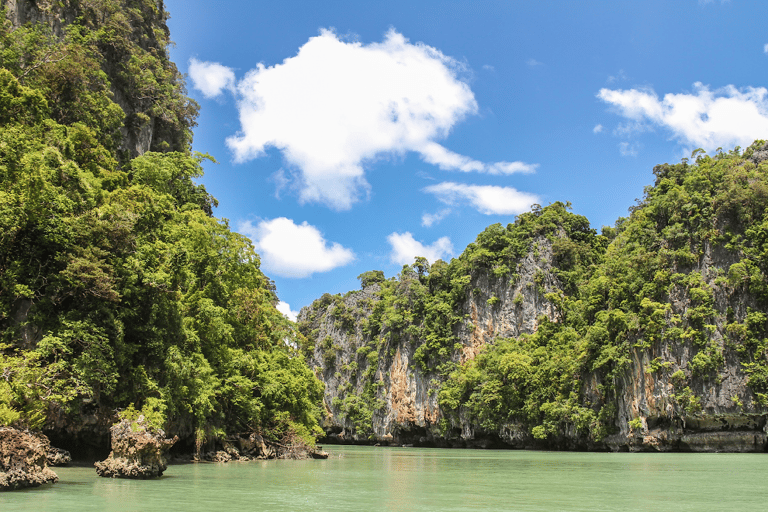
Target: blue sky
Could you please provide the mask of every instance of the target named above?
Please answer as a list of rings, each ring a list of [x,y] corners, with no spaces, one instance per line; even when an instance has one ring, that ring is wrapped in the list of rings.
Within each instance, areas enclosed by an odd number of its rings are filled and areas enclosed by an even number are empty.
[[[359,287],[356,275],[377,268],[392,277],[416,255],[447,259],[458,254],[489,224],[510,222],[533,203],[572,202],[574,212],[586,216],[596,229],[616,222],[652,182],[653,165],[678,161],[700,147],[711,153],[768,138],[768,3],[756,0],[600,1],[349,1],[211,2],[199,0],[166,0],[172,41],[171,57],[187,77],[188,93],[201,104],[193,149],[213,155],[219,164],[206,164],[202,182],[221,203],[215,213],[255,242],[265,273],[275,281],[284,311],[296,311],[324,293],[342,293]]]

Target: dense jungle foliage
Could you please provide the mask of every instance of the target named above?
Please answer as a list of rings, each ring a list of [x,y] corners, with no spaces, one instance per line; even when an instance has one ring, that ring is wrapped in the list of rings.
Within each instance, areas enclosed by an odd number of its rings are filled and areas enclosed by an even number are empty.
[[[768,406],[768,341],[766,333],[768,242],[768,161],[752,157],[765,143],[758,140],[742,154],[739,148],[709,156],[699,149],[691,157],[696,161],[654,167],[655,185],[646,188],[644,199],[630,209],[630,217],[620,219],[614,228],[604,228],[602,233],[613,239],[604,253],[592,252],[592,259],[573,276],[579,286],[563,286],[564,293],[555,300],[563,316],[559,323],[544,321],[537,332],[514,339],[501,339],[453,373],[440,390],[440,404],[453,419],[461,410],[491,432],[511,423],[523,423],[536,438],[546,439],[574,431],[596,441],[615,430],[616,388],[628,369],[631,349],[658,351],[659,346],[690,344],[695,354],[687,367],[669,371],[675,362],[656,357],[646,371],[667,373],[675,389],[674,397],[680,416],[699,414],[702,408],[693,383],[718,381],[727,356],[736,359],[741,369],[749,375],[748,384],[756,407]],[[584,395],[585,382],[591,375],[599,380],[600,397]],[[715,292],[722,298],[719,307],[715,303]],[[571,243],[562,237],[556,243]],[[676,301],[685,307],[672,307]],[[733,311],[741,306],[742,314]]]
[[[436,374],[444,436],[463,422],[490,433],[519,427],[537,439],[555,441],[564,437],[598,441],[617,430],[617,395],[629,379],[633,353],[651,353],[652,363],[641,371],[656,375],[673,386],[674,415],[681,418],[702,413],[702,391],[727,379],[726,361],[747,376],[747,389],[731,398],[734,406],[762,410],[768,405],[768,284],[768,149],[763,141],[757,141],[743,152],[739,148],[709,156],[700,150],[678,164],[654,167],[655,182],[630,210],[630,215],[598,235],[585,218],[571,213],[565,204],[557,203],[520,215],[513,224],[489,226],[458,258],[429,266],[423,258],[404,268],[399,277],[387,279],[377,270],[359,276],[364,288],[375,283],[380,289],[357,310],[349,311],[346,298],[326,296],[311,307],[315,316],[331,305],[333,316],[355,333],[354,319],[361,319],[365,357],[336,368],[337,376],[351,388],[368,374],[370,382],[361,396],[348,397],[333,405],[361,432],[371,432],[371,417],[384,408],[383,382],[374,382],[372,366],[391,356],[399,339],[416,345],[415,358],[424,372]],[[536,332],[513,339],[495,339],[474,358],[459,365],[462,344],[458,333],[474,276],[485,274],[515,284],[523,256],[534,252],[542,236],[551,243],[551,263],[536,271],[536,290],[558,309],[556,321],[540,316]],[[336,350],[328,337],[322,350],[327,370]],[[685,346],[692,359],[684,365],[670,355]],[[311,316],[299,325],[309,340],[313,339]],[[556,289],[548,291],[542,286],[547,273],[556,278]],[[629,427],[640,425],[634,418]]]
[[[186,97],[182,78],[167,56],[168,35],[165,12],[150,0],[74,0],[50,3],[54,18],[60,8],[78,15],[56,36],[45,23],[13,28],[2,11],[0,34],[0,425],[16,424],[36,428],[75,424],[88,414],[112,416],[121,409],[139,410],[154,423],[199,444],[233,432],[256,431],[274,439],[299,436],[312,443],[316,434],[322,387],[294,348],[299,333],[275,308],[277,301],[273,283],[259,270],[259,258],[247,238],[231,231],[226,221],[211,216],[216,202],[195,179],[202,175],[201,161],[209,157],[189,150],[197,105]],[[125,141],[152,126],[150,151],[140,154]]]

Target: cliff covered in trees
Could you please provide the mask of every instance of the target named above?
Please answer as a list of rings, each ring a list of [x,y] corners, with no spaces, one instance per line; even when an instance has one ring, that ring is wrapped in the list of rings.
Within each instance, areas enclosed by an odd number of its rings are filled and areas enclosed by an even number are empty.
[[[489,226],[457,259],[430,265],[421,257],[390,280],[376,270],[360,275],[362,289],[343,296],[325,295],[299,314],[299,327],[308,340],[304,350],[325,384],[326,434],[340,441],[406,443],[443,446],[491,446],[631,450],[765,451],[768,410],[768,279],[768,147],[760,140],[748,149],[708,156],[698,149],[689,161],[654,168],[655,182],[625,218],[597,234],[585,218],[571,213],[565,204],[555,203],[518,216],[513,224]]]
[[[180,445],[191,450],[236,433],[255,432],[273,439],[315,439],[322,386],[293,348],[299,338],[294,326],[275,309],[277,301],[273,284],[259,269],[259,258],[248,239],[211,215],[216,202],[195,179],[202,175],[201,162],[209,156],[191,152],[190,145],[197,106],[185,93],[182,76],[168,58],[169,37],[162,0],[2,0],[0,39],[0,424],[43,429],[55,443],[82,455],[109,451],[109,428],[121,415],[142,413],[147,421],[181,438]]]

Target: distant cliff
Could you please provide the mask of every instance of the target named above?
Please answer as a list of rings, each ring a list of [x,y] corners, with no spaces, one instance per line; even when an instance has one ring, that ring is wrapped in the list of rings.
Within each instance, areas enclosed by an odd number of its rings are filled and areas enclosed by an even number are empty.
[[[341,296],[326,295],[299,313],[299,328],[308,340],[305,348],[318,376],[325,382],[326,433],[338,441],[449,446],[492,446],[616,450],[766,451],[768,406],[768,279],[768,151],[760,140],[742,153],[738,150],[709,157],[697,150],[694,161],[655,167],[656,183],[629,215],[598,235],[583,217],[572,214],[561,202],[519,216],[513,224],[489,226],[456,260],[429,265],[421,258],[390,280],[374,270],[360,276],[364,288]]]

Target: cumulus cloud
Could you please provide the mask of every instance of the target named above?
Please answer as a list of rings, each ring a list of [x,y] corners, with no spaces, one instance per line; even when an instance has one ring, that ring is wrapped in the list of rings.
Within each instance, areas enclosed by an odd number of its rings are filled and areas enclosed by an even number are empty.
[[[391,247],[390,258],[392,262],[403,265],[412,264],[417,256],[424,257],[431,262],[448,257],[453,253],[453,248],[449,237],[442,237],[430,245],[426,245],[416,240],[410,232],[406,232],[401,234],[394,232],[387,237],[387,239]]]
[[[439,211],[433,214],[427,213],[422,214],[422,226],[426,227],[430,227],[433,225],[438,223],[452,211],[448,208]]]
[[[487,215],[497,214],[508,215],[517,214],[527,211],[532,204],[541,202],[539,197],[532,194],[521,192],[511,187],[471,185],[462,184],[451,182],[445,182],[423,188],[423,190],[436,196],[438,200],[446,204],[453,205],[463,202],[468,202],[480,212]]]
[[[305,221],[298,226],[293,220],[283,217],[270,220],[263,220],[255,225],[249,221],[240,224],[237,230],[251,238],[262,259],[262,266],[267,271],[283,277],[299,278],[306,277],[318,272],[325,272],[352,262],[355,258],[354,252],[338,243],[328,243],[318,229]]]
[[[597,124],[593,129],[593,133],[597,134],[602,132],[604,128],[602,124]]]
[[[213,98],[217,97],[225,90],[234,91],[235,83],[235,75],[232,69],[218,63],[206,62],[202,62],[192,57],[190,60],[188,72],[194,88],[202,92],[206,98]]]
[[[763,48],[764,52],[764,53],[768,54],[768,43],[766,44],[765,44]]]
[[[323,30],[300,48],[297,54],[274,66],[260,64],[237,83],[236,90],[241,130],[226,140],[237,161],[242,162],[264,155],[267,147],[278,148],[291,169],[290,178],[301,202],[319,202],[338,210],[348,209],[370,190],[364,170],[377,159],[399,157],[408,152],[416,152],[425,161],[442,169],[497,174],[532,171],[536,166],[520,162],[485,163],[450,151],[437,142],[448,135],[453,126],[479,110],[471,88],[460,77],[468,72],[465,65],[434,48],[420,43],[413,44],[395,30],[390,30],[381,43],[364,44],[342,40],[331,31]],[[226,85],[200,79],[200,87],[213,94],[224,89]]]
[[[277,310],[289,319],[295,322],[297,320],[298,312],[291,310],[290,305],[284,301],[280,301],[276,307]]]
[[[694,84],[694,92],[687,94],[666,94],[661,100],[652,89],[613,90],[605,88],[600,90],[597,97],[614,107],[618,113],[633,123],[632,126],[642,126],[649,123],[668,129],[674,138],[684,144],[703,148],[708,151],[721,147],[747,146],[758,138],[765,138],[768,134],[768,90],[764,87],[737,89],[733,84],[717,90],[712,90],[698,82]]]

